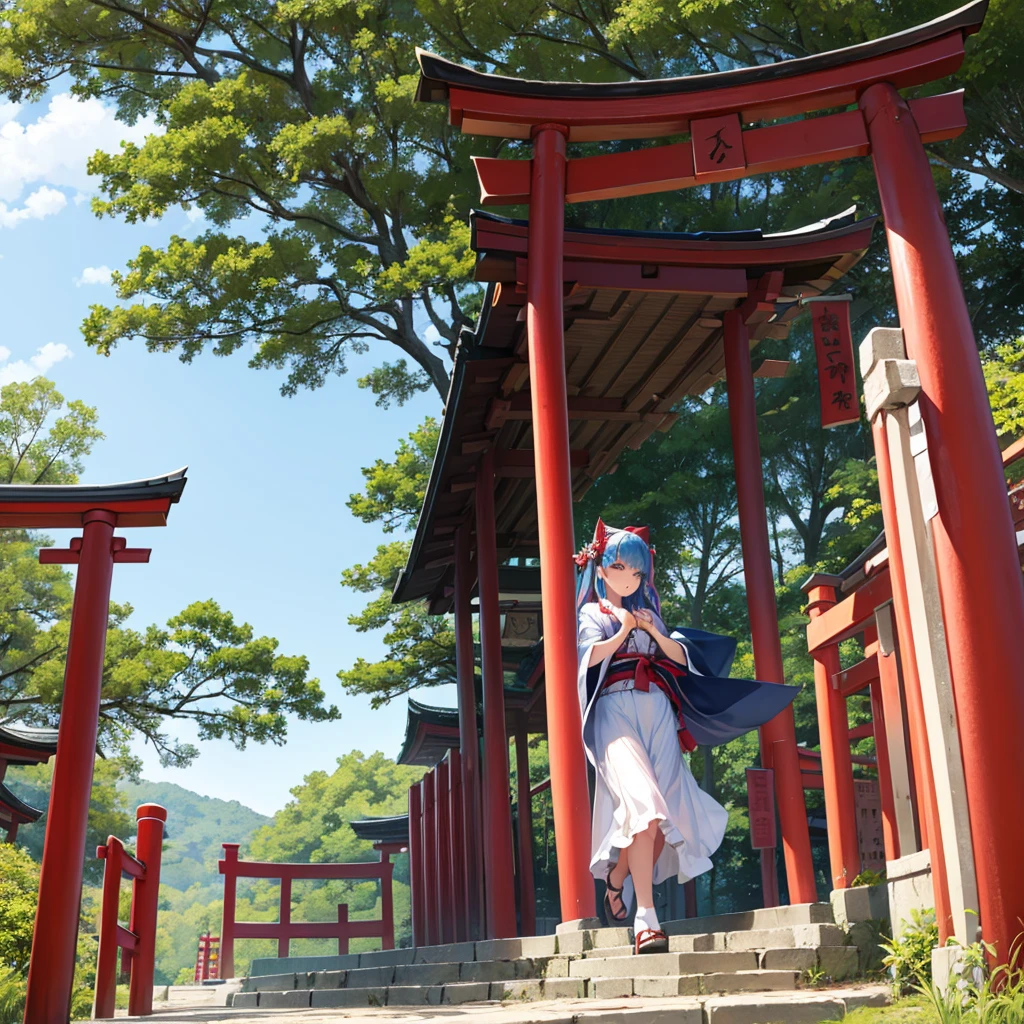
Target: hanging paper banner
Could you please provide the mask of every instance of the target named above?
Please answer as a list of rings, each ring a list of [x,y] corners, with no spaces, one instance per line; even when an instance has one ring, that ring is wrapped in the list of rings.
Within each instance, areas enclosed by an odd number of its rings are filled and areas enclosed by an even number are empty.
[[[817,364],[822,428],[858,422],[860,418],[859,398],[857,394],[849,306],[851,297],[847,295],[823,296],[801,299],[802,303],[811,306],[814,343]]]
[[[748,798],[748,812],[750,827],[752,849],[774,849],[776,845],[776,822],[773,777],[773,769],[746,768],[746,775]]]

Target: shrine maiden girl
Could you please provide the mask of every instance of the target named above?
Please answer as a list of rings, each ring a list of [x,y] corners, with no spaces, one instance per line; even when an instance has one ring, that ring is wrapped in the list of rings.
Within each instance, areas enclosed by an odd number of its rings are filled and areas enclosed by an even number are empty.
[[[594,538],[575,558],[580,571],[577,589],[579,692],[583,714],[583,742],[596,773],[592,828],[592,874],[606,883],[605,912],[610,923],[627,919],[627,880],[631,880],[637,902],[634,923],[636,953],[667,951],[668,943],[653,907],[653,885],[675,874],[680,884],[709,870],[728,823],[726,810],[698,787],[681,753],[702,744],[721,744],[771,719],[793,701],[798,688],[727,678],[737,644],[734,639],[694,629],[668,629],[660,617],[660,601],[654,583],[654,556],[646,528],[607,529],[599,519]]]

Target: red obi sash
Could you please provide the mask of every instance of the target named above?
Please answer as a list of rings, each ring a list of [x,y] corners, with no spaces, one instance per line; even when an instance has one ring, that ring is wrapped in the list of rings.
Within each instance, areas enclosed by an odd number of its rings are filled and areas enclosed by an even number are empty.
[[[685,667],[665,657],[651,657],[635,654],[615,656],[611,663],[603,683],[604,688],[619,681],[632,679],[636,690],[648,693],[652,684],[661,690],[670,701],[678,722],[677,731],[680,747],[685,753],[696,749],[697,745],[685,724],[679,687],[687,674]]]

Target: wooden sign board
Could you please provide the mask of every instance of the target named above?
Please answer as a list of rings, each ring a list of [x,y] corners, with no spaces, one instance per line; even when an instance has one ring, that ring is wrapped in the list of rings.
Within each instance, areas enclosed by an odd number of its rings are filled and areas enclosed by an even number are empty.
[[[860,408],[856,385],[850,317],[850,295],[835,297],[818,297],[802,300],[811,307],[814,345],[817,364],[822,427],[829,427],[858,422],[860,418]]]
[[[775,849],[777,842],[773,771],[769,769],[747,768],[746,773],[752,849]]]
[[[854,785],[855,809],[862,870],[884,871],[886,866],[882,821],[882,814],[879,784],[877,780],[869,780],[855,779]]]

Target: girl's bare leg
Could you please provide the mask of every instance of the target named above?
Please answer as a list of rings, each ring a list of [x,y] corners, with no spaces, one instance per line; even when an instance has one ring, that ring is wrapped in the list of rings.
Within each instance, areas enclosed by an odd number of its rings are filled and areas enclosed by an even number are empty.
[[[629,865],[632,876],[638,906],[650,908],[654,906],[653,893],[653,869],[657,839],[661,832],[659,820],[651,822],[646,830],[634,836],[630,849]]]
[[[620,848],[618,859],[609,876],[612,885],[621,889],[630,870],[629,863],[629,847]],[[613,912],[617,914],[622,913],[624,907],[621,894],[610,894],[609,897]]]

